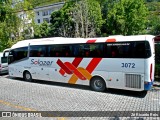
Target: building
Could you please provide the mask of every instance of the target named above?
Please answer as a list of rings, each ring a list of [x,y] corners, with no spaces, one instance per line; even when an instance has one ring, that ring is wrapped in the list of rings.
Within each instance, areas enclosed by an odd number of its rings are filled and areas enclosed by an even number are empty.
[[[44,22],[45,21],[48,23],[50,23],[50,18],[51,20],[50,16],[51,18],[51,13],[54,11],[56,11],[63,7],[64,3],[65,2],[59,2],[57,3],[56,3],[48,5],[38,7],[34,8],[35,16],[35,22],[36,24],[40,24]]]
[[[32,24],[32,18],[31,20],[29,16],[34,14],[33,11],[21,11],[17,13],[18,17],[21,18],[22,22],[21,20],[21,27],[19,28],[20,32],[19,30],[20,33],[18,34],[23,34],[24,36],[22,37],[29,38],[34,36],[34,32]]]

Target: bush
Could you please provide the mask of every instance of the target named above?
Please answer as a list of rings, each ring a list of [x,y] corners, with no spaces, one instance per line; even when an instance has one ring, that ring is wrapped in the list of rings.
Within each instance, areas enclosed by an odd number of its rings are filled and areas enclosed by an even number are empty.
[[[158,77],[160,76],[160,64],[156,64],[155,67],[155,76]]]

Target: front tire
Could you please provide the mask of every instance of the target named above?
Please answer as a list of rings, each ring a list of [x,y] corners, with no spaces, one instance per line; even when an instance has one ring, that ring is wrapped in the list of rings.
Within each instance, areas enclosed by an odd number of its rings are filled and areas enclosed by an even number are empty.
[[[23,77],[25,81],[32,82],[32,77],[30,73],[31,72],[25,71]]]
[[[90,82],[90,86],[92,90],[99,92],[102,92],[106,90],[106,84],[104,80],[100,77],[93,77]]]

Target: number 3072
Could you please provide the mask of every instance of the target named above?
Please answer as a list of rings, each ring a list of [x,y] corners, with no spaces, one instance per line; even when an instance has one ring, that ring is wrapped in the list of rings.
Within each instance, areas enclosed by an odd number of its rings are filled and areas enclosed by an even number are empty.
[[[122,63],[122,66],[120,67],[127,68],[135,68],[135,63]]]

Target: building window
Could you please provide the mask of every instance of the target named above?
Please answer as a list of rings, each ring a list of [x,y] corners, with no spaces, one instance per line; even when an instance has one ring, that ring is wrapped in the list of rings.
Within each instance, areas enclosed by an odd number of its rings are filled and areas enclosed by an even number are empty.
[[[43,16],[47,16],[48,15],[48,11],[43,11]]]
[[[51,15],[54,10],[49,10],[49,15]]]
[[[38,17],[39,16],[39,12],[37,12]]]
[[[40,23],[40,19],[37,19],[37,22]]]
[[[43,22],[46,21],[47,23],[51,23],[50,22],[49,18],[43,18]]]

